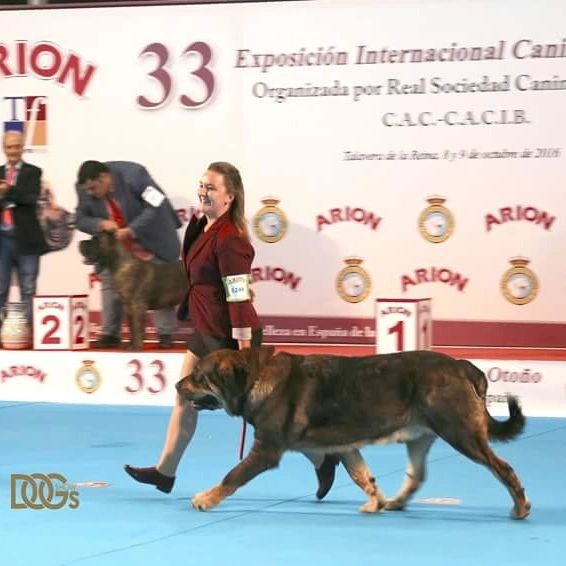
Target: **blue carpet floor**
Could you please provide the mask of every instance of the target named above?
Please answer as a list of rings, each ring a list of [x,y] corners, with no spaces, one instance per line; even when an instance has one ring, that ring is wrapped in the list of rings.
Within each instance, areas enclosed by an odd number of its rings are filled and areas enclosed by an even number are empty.
[[[493,445],[496,452],[513,466],[523,482],[534,509],[526,521],[514,521],[508,518],[512,503],[507,491],[487,470],[467,460],[440,440],[434,445],[429,458],[429,479],[406,511],[366,515],[357,510],[366,498],[340,468],[332,491],[322,503],[315,500],[316,480],[311,464],[300,454],[286,454],[279,468],[259,476],[215,509],[203,514],[189,507],[190,496],[217,483],[238,460],[241,423],[221,413],[202,413],[196,435],[180,467],[176,487],[169,496],[132,481],[122,470],[123,464],[150,465],[157,460],[168,420],[169,408],[33,404],[0,402],[0,564],[8,566],[207,565],[239,564],[268,566],[313,564],[336,565],[488,565],[566,565],[566,420],[530,418],[524,435],[509,444]],[[71,483],[106,482],[104,487],[79,487],[78,509],[45,510],[11,509],[11,474],[27,474],[59,472]],[[404,445],[365,448],[364,454],[383,491],[390,497],[402,481],[406,458]]]

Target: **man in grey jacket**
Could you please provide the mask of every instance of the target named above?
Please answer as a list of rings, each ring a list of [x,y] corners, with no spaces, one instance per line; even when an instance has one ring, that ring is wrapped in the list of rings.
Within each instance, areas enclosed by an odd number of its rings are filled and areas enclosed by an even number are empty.
[[[122,161],[101,162],[97,161],[85,161],[79,168],[77,183],[78,203],[76,211],[76,222],[78,230],[92,235],[100,231],[112,231],[120,242],[128,248],[133,255],[145,261],[162,262],[177,262],[180,255],[180,242],[176,231],[181,224],[168,198],[143,166],[137,163]],[[113,288],[110,273],[106,268],[100,272],[102,283],[102,336],[92,347],[113,348],[120,346],[120,328],[122,317],[122,306]],[[176,320],[175,307],[154,312],[160,347],[167,348],[171,346]]]

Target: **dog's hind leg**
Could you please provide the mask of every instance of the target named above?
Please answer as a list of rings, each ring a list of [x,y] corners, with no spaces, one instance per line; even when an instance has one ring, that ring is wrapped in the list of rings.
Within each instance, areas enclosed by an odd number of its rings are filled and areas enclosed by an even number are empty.
[[[360,512],[373,513],[384,509],[386,502],[385,498],[376,483],[375,479],[365,461],[358,449],[350,451],[336,454],[340,459],[352,480],[365,492],[368,497],[368,501],[360,507]]]
[[[260,442],[256,440],[248,455],[224,477],[221,483],[206,491],[196,494],[191,501],[193,507],[198,510],[203,511],[210,509],[218,505],[222,500],[231,495],[239,488],[261,473],[270,469],[277,467],[284,451],[284,449],[280,447],[269,446],[268,448]]]
[[[524,519],[530,514],[531,505],[525,494],[525,491],[518,477],[512,467],[506,462],[497,456],[486,443],[484,450],[487,462],[487,466],[492,472],[505,486],[508,490],[514,502],[514,506],[511,512],[511,517],[515,519]]]
[[[493,452],[488,443],[488,427],[482,406],[477,410],[481,412],[481,418],[473,418],[473,415],[469,415],[465,418],[461,415],[452,413],[451,415],[443,414],[443,420],[449,417],[450,425],[437,428],[436,432],[454,448],[475,462],[486,466],[508,490],[514,502],[514,506],[511,513],[512,518],[522,519],[528,516],[531,507],[520,481],[512,467],[506,462],[501,459]]]
[[[426,458],[430,449],[436,438],[436,435],[426,434],[418,438],[407,442],[408,461],[404,480],[398,492],[393,499],[387,500],[386,507],[387,510],[403,510],[407,502],[426,480]]]

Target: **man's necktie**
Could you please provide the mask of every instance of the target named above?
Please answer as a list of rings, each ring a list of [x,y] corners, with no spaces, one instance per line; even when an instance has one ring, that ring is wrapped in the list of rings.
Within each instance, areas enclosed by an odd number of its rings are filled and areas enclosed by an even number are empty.
[[[14,222],[12,210],[11,208],[2,208],[1,223],[4,229],[12,229],[14,226]],[[13,186],[16,172],[16,168],[12,166],[7,166],[6,171],[6,181],[9,186]]]
[[[108,195],[106,198],[108,206],[111,219],[115,221],[119,228],[123,228],[127,226],[127,223],[118,203],[112,196]]]
[[[127,227],[127,221],[117,201],[112,196],[108,195],[106,198],[109,211],[110,220],[111,219],[115,221],[119,228],[123,228]],[[130,238],[122,241],[122,245],[137,258],[144,261],[148,261],[155,257],[153,253],[146,250],[139,244]]]

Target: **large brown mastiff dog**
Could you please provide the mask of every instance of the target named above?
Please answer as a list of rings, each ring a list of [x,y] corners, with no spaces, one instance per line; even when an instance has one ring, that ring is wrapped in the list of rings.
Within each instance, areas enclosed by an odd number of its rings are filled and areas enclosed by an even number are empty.
[[[255,428],[254,444],[248,456],[229,472],[218,485],[193,497],[192,504],[196,509],[206,510],[215,506],[261,472],[277,467],[283,453],[288,450],[331,453],[336,454],[353,480],[370,498],[360,509],[365,512],[402,509],[424,481],[427,454],[436,437],[440,437],[473,461],[485,465],[507,488],[514,502],[512,517],[521,520],[529,514],[530,506],[518,477],[510,466],[495,455],[488,444],[489,440],[508,441],[520,435],[526,421],[515,397],[508,396],[509,419],[503,422],[492,418],[486,408],[487,380],[483,373],[470,362],[427,351],[357,357],[275,354],[272,347],[239,351],[219,350],[202,358],[193,372],[178,383],[177,388],[181,397],[191,402],[197,410],[223,408],[231,415],[241,416]],[[386,500],[358,450],[365,445],[391,442],[407,443],[408,463],[404,482],[393,499]]]
[[[111,232],[99,232],[89,240],[81,241],[79,245],[80,251],[88,264],[96,264],[99,270],[106,269],[110,271],[114,290],[119,296],[129,323],[131,336],[130,349],[139,350],[143,348],[145,329],[144,321],[146,311],[177,306],[187,294],[188,280],[181,262],[167,263],[154,263],[140,260],[131,255],[115,238]]]

